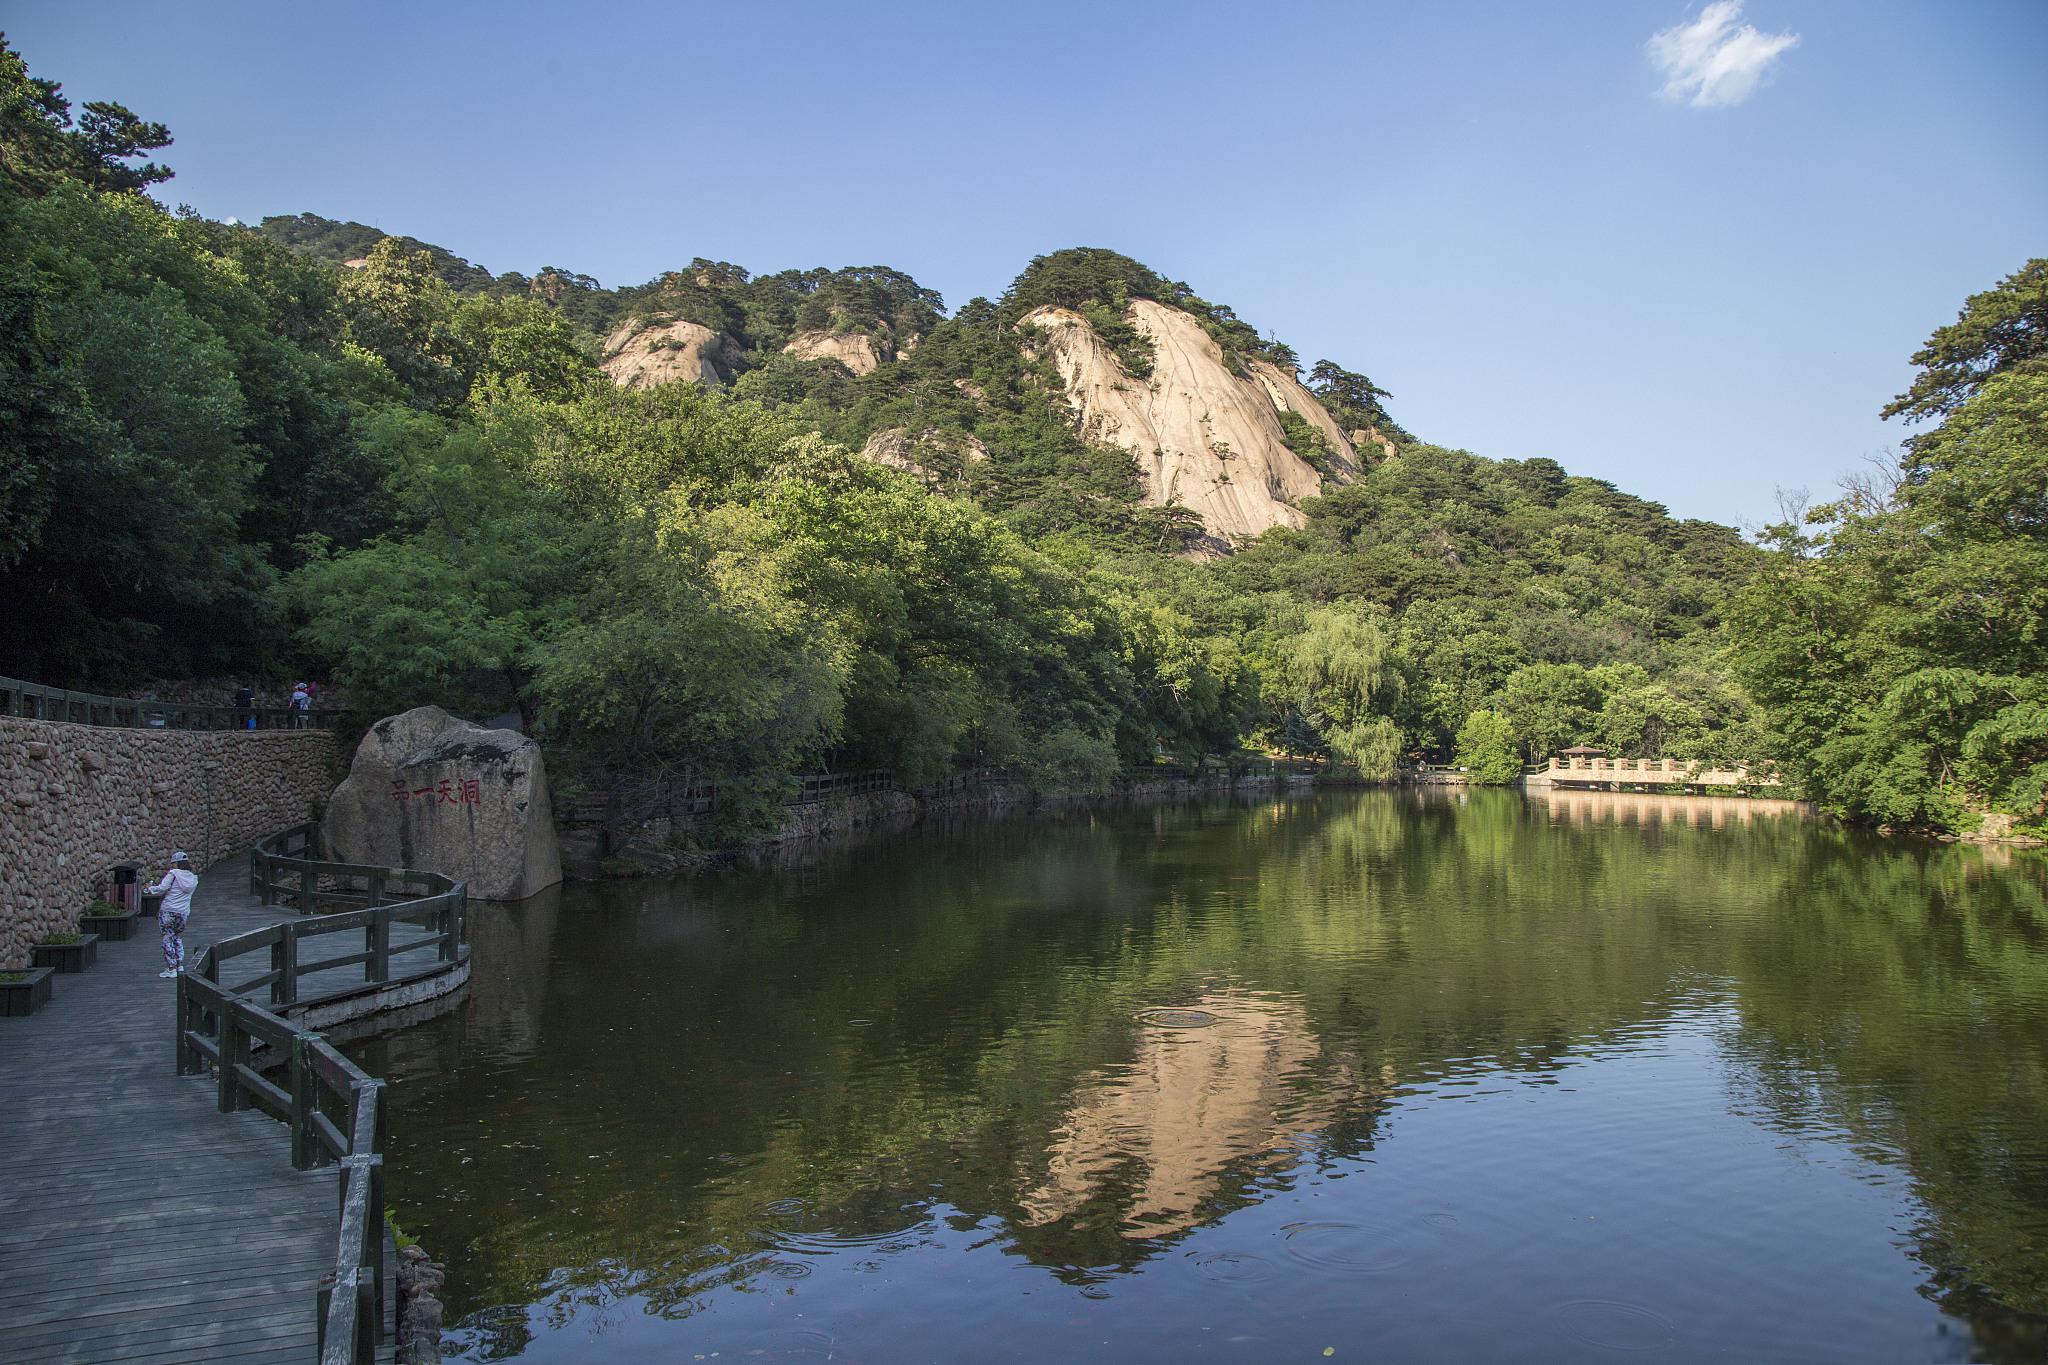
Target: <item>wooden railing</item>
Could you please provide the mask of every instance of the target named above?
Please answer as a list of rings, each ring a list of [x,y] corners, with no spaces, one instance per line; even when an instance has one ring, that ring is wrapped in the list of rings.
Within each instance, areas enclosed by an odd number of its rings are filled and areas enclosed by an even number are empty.
[[[209,730],[341,728],[348,723],[348,713],[314,708],[304,712],[275,707],[242,709],[229,705],[211,705],[135,699],[75,691],[0,676],[0,715],[109,727]]]
[[[894,773],[887,770],[872,770],[858,773],[809,775],[802,777],[800,791],[787,799],[784,804],[795,806],[814,804],[850,796],[892,790],[897,785]]]
[[[439,973],[464,954],[466,884],[437,874],[318,861],[318,830],[304,825],[267,838],[252,854],[252,888],[267,905],[294,898],[305,916],[219,941],[206,950],[196,970],[179,976],[176,1003],[176,1064],[181,1076],[216,1071],[220,1112],[257,1108],[289,1126],[293,1167],[305,1169],[336,1162],[341,1166],[339,1240],[333,1269],[321,1286],[318,1305],[321,1365],[371,1361],[384,1330],[384,1157],[389,1132],[384,1083],[364,1073],[323,1038],[275,1012]],[[308,960],[306,941],[360,932],[362,950]],[[361,964],[364,982],[307,992],[303,977]],[[268,952],[268,970],[230,984],[223,979],[223,965],[239,957]],[[392,957],[432,946],[435,960],[393,974]],[[429,932],[394,940],[393,928],[417,924]],[[358,906],[335,913],[316,913],[323,902]],[[270,1009],[246,997],[267,987]],[[390,896],[418,886],[425,894]]]
[[[342,863],[323,859],[319,824],[305,823],[269,836],[256,844],[250,853],[250,892],[265,905],[287,904],[303,915],[404,903],[422,904],[451,895],[461,884],[443,874],[409,869]]]

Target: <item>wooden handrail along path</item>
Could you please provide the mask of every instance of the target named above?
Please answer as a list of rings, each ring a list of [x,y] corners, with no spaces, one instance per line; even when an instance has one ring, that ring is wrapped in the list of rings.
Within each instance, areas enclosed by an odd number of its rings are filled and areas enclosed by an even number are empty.
[[[250,855],[250,892],[266,906],[289,900],[301,916],[219,941],[176,984],[176,1058],[179,1075],[217,1072],[219,1112],[260,1109],[289,1127],[292,1166],[302,1170],[333,1163],[341,1167],[339,1238],[333,1268],[319,1292],[321,1365],[374,1361],[384,1326],[384,1156],[389,1135],[384,1082],[364,1073],[324,1039],[280,1013],[435,975],[465,955],[466,884],[435,873],[321,861],[317,827],[305,824],[261,840]],[[267,953],[268,970],[230,982],[223,975],[228,962]],[[338,935],[360,935],[361,950],[325,956],[305,946]],[[362,981],[335,983],[336,969],[362,966]],[[407,925],[427,931],[394,941],[394,929]],[[429,948],[433,957],[394,969],[394,958],[424,957]],[[266,990],[268,1008],[248,997]],[[280,1079],[264,1074],[282,1064]]]

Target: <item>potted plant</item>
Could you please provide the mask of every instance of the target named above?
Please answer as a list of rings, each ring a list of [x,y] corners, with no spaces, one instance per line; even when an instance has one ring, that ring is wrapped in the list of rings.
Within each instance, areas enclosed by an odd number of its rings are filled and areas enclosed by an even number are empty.
[[[102,898],[92,902],[81,921],[81,928],[96,934],[102,941],[125,941],[132,936],[138,914],[124,909],[112,901]]]
[[[45,966],[26,969],[0,971],[0,1017],[27,1016],[51,999],[53,971]]]
[[[47,967],[64,974],[81,973],[96,960],[98,938],[96,934],[64,931],[46,934],[42,940],[32,946],[34,966]]]

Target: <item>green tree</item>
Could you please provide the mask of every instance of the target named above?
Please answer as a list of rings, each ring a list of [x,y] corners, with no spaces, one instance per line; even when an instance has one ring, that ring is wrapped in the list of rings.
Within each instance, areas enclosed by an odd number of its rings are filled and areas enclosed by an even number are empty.
[[[1385,780],[1395,773],[1401,748],[1399,731],[1387,710],[1401,687],[1385,633],[1376,621],[1347,610],[1327,609],[1310,612],[1305,629],[1288,644],[1287,658],[1294,703],[1332,754],[1370,780]]]
[[[1511,722],[1505,714],[1494,710],[1476,710],[1469,714],[1457,734],[1456,761],[1467,773],[1472,782],[1488,785],[1505,785],[1518,779],[1523,769]]]
[[[1991,361],[1989,377],[1962,375],[1951,367],[1958,352],[1938,335],[1923,356],[1925,411],[1948,416],[1911,442],[1896,487],[1857,485],[1843,498],[1765,533],[1775,552],[1767,569],[1736,599],[1729,613],[1735,661],[1743,679],[1766,709],[1794,777],[1813,799],[1848,817],[1882,823],[1965,830],[1987,811],[2038,827],[2048,820],[2041,793],[2048,784],[2048,731],[2041,726],[2048,647],[2039,626],[2048,616],[2048,377],[2027,362]]]
[[[1604,700],[1598,681],[1588,669],[1577,663],[1553,664],[1526,665],[1508,678],[1499,695],[1498,705],[1509,721],[1524,759],[1535,760],[1564,747],[1594,738]]]
[[[2048,374],[2048,258],[2034,258],[1990,290],[1969,297],[1955,323],[1939,328],[1911,360],[1921,370],[1909,387],[1882,410],[1883,417],[1902,416],[1913,422],[1951,415],[1988,380],[2003,373]]]
[[[135,193],[173,177],[173,172],[155,162],[129,163],[171,144],[172,139],[164,125],[143,120],[118,102],[88,101],[75,127],[70,103],[56,81],[31,76],[21,55],[10,47],[0,33],[0,169],[20,189],[39,195],[68,182],[106,191]]]

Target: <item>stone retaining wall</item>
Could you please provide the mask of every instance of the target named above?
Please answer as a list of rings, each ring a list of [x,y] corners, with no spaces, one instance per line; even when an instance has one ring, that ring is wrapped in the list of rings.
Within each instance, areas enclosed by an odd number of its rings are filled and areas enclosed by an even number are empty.
[[[50,931],[73,929],[108,867],[133,861],[159,876],[172,850],[185,849],[198,869],[246,848],[259,837],[317,816],[337,781],[339,758],[333,736],[325,731],[191,731],[107,728],[0,717],[0,969],[25,964],[31,943]]]

